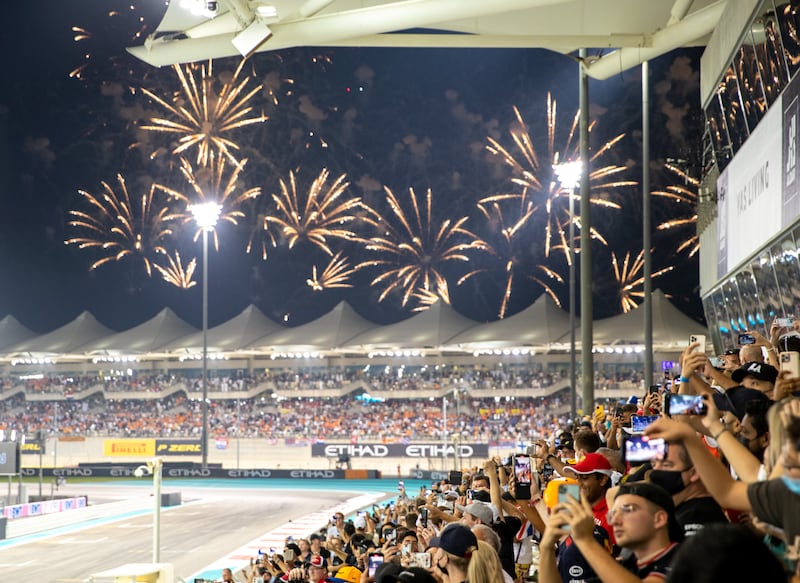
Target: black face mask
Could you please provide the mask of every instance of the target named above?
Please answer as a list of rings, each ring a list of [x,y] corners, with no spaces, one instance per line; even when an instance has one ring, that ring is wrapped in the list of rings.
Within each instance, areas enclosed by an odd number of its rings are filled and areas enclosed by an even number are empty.
[[[754,448],[752,444],[759,438],[752,440],[747,438],[740,435],[736,439],[755,456],[759,461],[763,463],[764,452],[766,448]]]
[[[656,470],[652,470],[649,475],[649,479],[652,483],[661,487],[671,495],[677,494],[684,490],[687,486],[684,484],[681,471]]]

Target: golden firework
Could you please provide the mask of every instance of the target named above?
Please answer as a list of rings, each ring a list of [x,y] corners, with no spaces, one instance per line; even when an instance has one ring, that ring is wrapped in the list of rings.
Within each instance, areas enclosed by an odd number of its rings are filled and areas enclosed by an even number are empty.
[[[271,224],[276,225],[287,240],[290,250],[300,241],[306,241],[320,248],[330,256],[335,255],[329,246],[329,239],[357,240],[357,235],[346,226],[356,221],[355,211],[359,211],[363,206],[360,198],[343,198],[349,185],[344,174],[340,176],[328,187],[329,170],[323,169],[311,185],[309,189],[299,196],[294,172],[290,172],[288,182],[280,179],[280,193],[271,195],[277,208],[275,214],[265,216],[265,229]]]
[[[197,262],[195,257],[184,267],[182,264],[179,252],[175,250],[175,260],[169,254],[165,255],[168,265],[162,266],[158,264],[153,265],[159,272],[165,281],[181,289],[188,289],[197,284],[193,277]]]
[[[261,92],[263,85],[248,88],[250,77],[239,78],[246,60],[242,59],[231,78],[217,90],[212,61],[204,65],[191,64],[173,66],[182,90],[170,99],[165,99],[146,89],[141,90],[167,111],[171,117],[155,117],[150,119],[148,124],[140,126],[143,130],[179,135],[177,145],[171,150],[174,155],[182,155],[192,148],[197,148],[196,165],[208,165],[212,152],[216,151],[236,164],[237,160],[232,153],[241,149],[231,136],[234,130],[267,121],[268,117],[263,114],[255,114],[255,108],[251,101]]]
[[[323,291],[324,289],[341,288],[351,288],[354,286],[348,281],[351,275],[358,271],[359,267],[351,267],[346,258],[342,256],[342,252],[338,252],[329,262],[322,272],[319,278],[317,274],[317,267],[312,265],[312,277],[305,282],[315,291]]]
[[[180,171],[193,192],[191,197],[179,191],[164,185],[155,186],[186,205],[186,210],[179,216],[184,224],[192,221],[193,217],[188,207],[194,204],[215,203],[221,207],[219,219],[236,225],[246,215],[240,208],[244,202],[260,196],[261,190],[257,187],[241,190],[239,176],[247,163],[247,159],[232,164],[226,157],[211,152],[209,161],[209,165],[196,168],[185,158],[181,158]],[[213,230],[215,247],[220,248],[216,230]],[[202,229],[198,228],[195,239],[200,235]]]
[[[383,254],[382,258],[364,261],[358,267],[378,267],[383,271],[371,281],[371,286],[385,285],[379,297],[382,302],[393,290],[402,290],[402,307],[406,306],[411,298],[415,298],[420,303],[419,307],[429,306],[434,295],[446,303],[450,301],[447,280],[440,270],[448,262],[469,262],[468,251],[487,248],[486,244],[464,226],[469,218],[463,217],[455,220],[447,219],[437,224],[432,217],[432,192],[428,188],[422,208],[412,187],[408,189],[412,212],[409,216],[389,187],[384,187],[387,202],[398,227],[371,208],[365,207],[368,211],[365,221],[376,229],[376,234],[365,241],[367,250]]]
[[[491,154],[498,156],[512,169],[512,183],[523,188],[521,194],[504,196],[516,196],[524,201],[529,198],[539,208],[543,208],[546,215],[544,223],[544,256],[549,257],[552,250],[560,249],[569,263],[569,252],[564,229],[572,222],[580,229],[580,222],[577,216],[571,216],[569,212],[569,199],[579,200],[579,196],[573,190],[572,185],[562,185],[557,179],[553,168],[563,163],[579,160],[579,141],[575,139],[579,120],[579,112],[574,116],[565,140],[559,148],[556,144],[557,128],[557,101],[548,93],[546,118],[547,136],[547,157],[541,162],[528,127],[517,107],[513,108],[517,124],[509,131],[517,155],[489,136],[486,148]],[[624,166],[610,164],[590,169],[589,176],[591,196],[589,201],[596,206],[617,209],[621,206],[609,199],[610,190],[637,185],[636,181],[612,179],[628,169]],[[602,145],[590,158],[590,163],[596,163],[600,157],[614,147],[625,135],[620,134]],[[606,239],[592,226],[591,236],[606,245]],[[596,125],[593,121],[589,127],[590,133]]]
[[[103,194],[96,196],[84,190],[79,190],[80,195],[90,204],[90,211],[71,210],[68,214],[75,218],[67,223],[71,226],[81,230],[83,234],[66,240],[65,244],[75,244],[81,249],[100,250],[104,255],[90,266],[90,271],[110,261],[118,261],[127,257],[138,257],[144,264],[148,276],[152,276],[152,266],[156,256],[167,253],[164,246],[168,237],[173,234],[170,223],[178,217],[158,195],[155,186],[132,203],[124,178],[118,173],[119,194],[106,182],[101,182]]]
[[[616,254],[612,251],[612,265],[615,277],[617,283],[618,293],[621,309],[626,313],[633,309],[637,308],[638,304],[634,298],[640,299],[644,299],[644,291],[640,289],[644,283],[644,277],[642,273],[644,266],[644,251],[643,249],[631,263],[631,252],[627,251],[621,268],[617,260]],[[651,279],[654,279],[674,269],[674,266],[669,266],[651,274]]]
[[[688,226],[692,227],[690,233],[678,246],[676,252],[680,253],[688,248],[690,257],[692,257],[699,251],[700,243],[695,227],[698,219],[697,212],[699,181],[681,169],[672,164],[665,164],[665,168],[682,180],[683,184],[668,185],[664,191],[652,191],[652,195],[666,198],[675,202],[681,209],[685,209],[689,215],[668,220],[658,225],[656,230],[670,230]]]

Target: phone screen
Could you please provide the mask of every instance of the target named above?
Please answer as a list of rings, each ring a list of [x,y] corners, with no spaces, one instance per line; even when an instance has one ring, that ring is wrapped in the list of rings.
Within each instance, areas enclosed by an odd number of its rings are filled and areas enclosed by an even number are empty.
[[[656,459],[662,459],[666,456],[667,446],[666,442],[662,439],[650,439],[646,436],[631,436],[624,440],[623,456],[623,460],[632,464],[639,464]]]
[[[419,512],[420,520],[420,524],[423,528],[427,528],[428,524],[428,509],[423,507],[424,508],[421,508]]]
[[[655,421],[660,417],[657,416],[631,416],[631,427],[632,431],[637,432],[642,432],[649,425]]]
[[[755,338],[753,335],[749,334],[739,334],[738,339],[738,343],[741,345],[745,345],[754,344],[755,342]]]
[[[667,394],[665,413],[670,416],[675,415],[704,415],[707,411],[707,407],[701,395]]]
[[[516,455],[514,458],[514,468],[516,483],[522,486],[530,486],[532,481],[530,456],[525,455]]]
[[[369,556],[368,563],[368,574],[371,578],[375,576],[375,572],[380,564],[384,563],[384,556],[381,554],[373,554]]]

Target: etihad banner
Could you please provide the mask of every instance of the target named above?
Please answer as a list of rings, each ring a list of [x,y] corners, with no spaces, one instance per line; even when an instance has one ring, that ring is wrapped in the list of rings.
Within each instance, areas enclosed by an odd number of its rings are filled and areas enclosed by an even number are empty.
[[[155,453],[157,456],[188,455],[202,455],[201,441],[197,440],[157,439]]]
[[[337,443],[314,443],[312,447],[312,457],[322,457],[337,458],[344,456],[363,458],[369,457],[378,458],[438,458],[458,456],[464,458],[489,458],[489,444],[468,444],[462,443],[457,445],[447,444],[414,443],[404,444],[373,444],[369,443],[361,444]]]
[[[107,439],[103,441],[103,448],[104,456],[109,457],[154,457],[156,448],[156,441],[153,439]]]

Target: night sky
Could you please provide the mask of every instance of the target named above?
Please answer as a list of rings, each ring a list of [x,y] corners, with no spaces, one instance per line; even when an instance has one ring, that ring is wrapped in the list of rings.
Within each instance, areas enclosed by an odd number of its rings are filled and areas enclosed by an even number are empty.
[[[172,68],[154,69],[126,54],[142,16],[148,31],[159,22],[163,5],[138,2],[133,13],[121,2],[70,2],[42,0],[12,3],[2,39],[4,60],[0,82],[0,316],[11,314],[36,333],[53,330],[87,309],[110,328],[121,330],[139,324],[167,306],[196,327],[201,323],[201,285],[184,291],[146,274],[140,262],[128,259],[88,270],[97,255],[63,243],[77,232],[67,224],[70,209],[85,209],[77,189],[99,194],[101,180],[115,185],[117,172],[123,174],[132,195],[145,193],[153,181],[179,185],[178,160],[167,152],[152,161],[148,155],[167,140],[137,127],[159,109],[138,90],[143,86],[166,97],[178,88]],[[240,179],[248,186],[261,186],[265,198],[278,190],[278,180],[294,170],[306,186],[326,166],[334,177],[345,172],[351,184],[348,196],[360,196],[378,209],[385,204],[381,187],[386,184],[405,202],[409,186],[420,195],[432,188],[435,220],[468,216],[467,228],[489,241],[495,234],[477,211],[476,201],[488,195],[515,191],[508,168],[484,149],[489,135],[511,149],[512,105],[519,107],[540,154],[546,151],[545,108],[548,91],[558,100],[559,132],[567,129],[577,108],[577,64],[568,57],[540,50],[300,49],[254,55],[247,71],[274,89],[279,105],[260,95],[256,102],[271,120],[232,134],[249,161]],[[378,303],[379,289],[368,285],[377,272],[359,272],[353,289],[315,292],[306,283],[313,265],[324,265],[327,256],[306,242],[290,250],[282,240],[265,261],[243,252],[255,220],[251,216],[237,227],[220,226],[221,250],[210,254],[210,326],[218,325],[253,303],[273,319],[295,325],[311,321],[345,298],[367,319],[385,324],[409,316],[395,293]],[[699,50],[673,52],[651,63],[652,188],[677,181],[661,170],[665,158],[686,160],[684,168],[697,177],[702,123],[699,105]],[[640,181],[641,73],[637,68],[607,81],[590,83],[591,113],[596,123],[593,146],[624,132],[626,136],[603,160],[630,167],[624,178]],[[608,239],[609,247],[593,247],[595,317],[607,317],[620,311],[610,258],[612,248],[619,256],[641,250],[641,196],[639,187],[616,190],[612,196],[623,210],[594,209],[594,223]],[[467,267],[455,264],[444,268],[455,309],[481,322],[496,319],[504,287],[504,261],[482,254],[467,266],[486,270],[460,287],[454,283]],[[692,232],[690,227],[673,234],[655,233],[654,269],[673,264],[680,268],[655,281],[683,311],[699,317],[697,260],[673,249]],[[516,252],[520,274],[541,261],[542,229],[532,228]],[[508,315],[525,308],[543,292],[538,284],[519,276],[512,291]],[[691,211],[654,198],[654,224]],[[176,236],[175,244],[185,258],[201,254],[188,229]],[[342,248],[354,263],[372,257],[361,247]],[[233,72],[238,59],[215,61],[215,73]],[[81,26],[94,35],[86,41],[74,42],[72,26]],[[67,75],[91,54],[80,80]],[[548,265],[566,276],[566,266],[555,258]],[[554,288],[566,307],[567,285]],[[112,7],[120,8],[120,15],[108,16]]]

